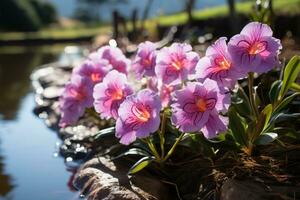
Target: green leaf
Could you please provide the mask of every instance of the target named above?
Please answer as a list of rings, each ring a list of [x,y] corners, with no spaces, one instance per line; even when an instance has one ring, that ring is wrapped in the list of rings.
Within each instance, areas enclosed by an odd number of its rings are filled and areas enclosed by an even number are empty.
[[[300,56],[294,56],[289,62],[286,67],[284,71],[283,81],[281,89],[279,95],[279,99],[283,98],[283,97],[291,86],[292,86],[292,83],[294,83],[300,71]]]
[[[117,156],[112,158],[113,160],[116,159],[120,158],[121,157],[131,155],[146,156],[150,156],[152,155],[148,152],[142,149],[138,148],[130,148],[129,150]]]
[[[268,126],[270,118],[271,118],[272,112],[272,104],[268,104],[262,111],[262,114],[266,117],[264,118],[265,120],[264,126],[263,130],[264,129]]]
[[[280,113],[276,115],[277,116],[272,117],[272,119],[270,123],[281,122],[287,121],[289,120],[296,119],[300,118],[300,113],[284,114],[286,113]]]
[[[128,174],[131,175],[138,172],[150,164],[155,158],[153,157],[143,157],[132,166],[129,171]]]
[[[294,128],[286,127],[278,127],[274,128],[274,131],[278,132],[278,134],[282,135],[286,135],[284,136],[289,137],[295,139],[299,139],[300,137],[300,132],[297,132]]]
[[[232,132],[233,136],[237,143],[244,146],[247,144],[246,135],[246,124],[244,118],[243,118],[237,113],[235,108],[231,106],[228,112],[229,120],[229,126]]]
[[[237,92],[233,94],[231,100],[232,104],[235,108],[238,113],[242,116],[244,117],[248,117],[251,112],[252,112],[250,104],[248,97],[242,88],[239,88]]]
[[[115,127],[108,127],[110,128],[103,129],[98,132],[94,137],[95,139],[99,139],[106,136],[114,135],[115,133]]]
[[[279,80],[278,80],[274,82],[273,83],[271,86],[269,94],[270,101],[273,103],[278,99],[279,92],[281,87],[282,82]]]
[[[291,88],[293,90],[296,92],[300,92],[300,85],[296,83],[292,83]]]
[[[300,95],[300,92],[297,92],[287,97],[283,100],[281,102],[275,109],[273,113],[274,113],[274,114],[279,112],[285,108],[297,95]]]
[[[279,134],[271,132],[269,133],[264,133],[259,136],[254,142],[254,144],[259,145],[266,145],[272,142],[276,139],[277,139],[278,135]]]

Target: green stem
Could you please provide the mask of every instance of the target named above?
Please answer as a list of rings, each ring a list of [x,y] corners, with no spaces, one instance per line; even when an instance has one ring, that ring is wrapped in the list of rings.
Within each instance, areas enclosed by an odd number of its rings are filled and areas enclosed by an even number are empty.
[[[146,142],[148,145],[148,146],[152,153],[155,157],[158,162],[159,160],[160,162],[161,158],[158,153],[154,145],[150,139],[151,138],[146,138]]]
[[[166,118],[167,118],[165,110],[164,109],[162,116],[161,129],[159,134],[160,140],[161,156],[161,158],[163,158],[165,153],[164,152],[164,147],[165,139],[164,137],[166,125]]]
[[[162,162],[165,162],[173,153],[179,143],[182,139],[184,135],[184,133],[180,133],[182,134],[176,139],[176,141],[171,148],[167,154],[166,157],[165,156],[162,160]]]
[[[249,97],[251,106],[255,114],[256,118],[257,120],[259,116],[259,114],[258,108],[255,101],[253,82],[254,84],[254,74],[253,72],[249,72],[248,75],[248,83]]]

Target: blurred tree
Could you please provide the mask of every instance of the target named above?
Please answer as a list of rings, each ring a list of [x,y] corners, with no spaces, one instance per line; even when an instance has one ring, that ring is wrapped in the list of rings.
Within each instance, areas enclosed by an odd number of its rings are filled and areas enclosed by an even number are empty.
[[[142,15],[142,21],[141,30],[144,31],[145,23],[145,21],[148,17],[151,6],[153,2],[153,0],[147,0],[147,2],[145,6],[145,8]]]
[[[51,3],[43,1],[35,0],[29,0],[29,1],[35,10],[40,19],[41,23],[44,25],[48,25],[52,23],[57,21],[57,13],[55,8]]]
[[[26,31],[34,31],[38,30],[41,26],[41,23],[37,14],[32,6],[28,1],[22,0],[0,0],[0,28],[5,30]]]
[[[193,20],[192,11],[193,8],[196,0],[186,0],[186,12],[188,16],[188,24],[191,24]]]
[[[235,15],[235,0],[227,0],[228,5],[229,9],[229,12],[231,16]]]
[[[233,34],[237,33],[239,25],[238,27],[238,25],[239,21],[238,23],[238,18],[236,16],[235,4],[235,0],[227,0],[227,2],[229,10],[229,18],[230,22],[231,34]]]
[[[44,2],[37,0],[0,0],[0,29],[4,30],[23,31],[36,31],[43,26],[55,22],[57,18],[57,14],[55,8],[50,3]]]
[[[90,8],[81,6],[78,6],[75,11],[73,17],[78,20],[86,23],[95,22],[95,17],[93,13],[89,12]]]
[[[95,16],[93,17],[98,21],[100,21],[100,12],[99,12],[101,4],[111,1],[109,0],[80,0],[78,1],[86,4],[87,4],[92,11],[93,14],[89,14],[90,18],[91,16]]]

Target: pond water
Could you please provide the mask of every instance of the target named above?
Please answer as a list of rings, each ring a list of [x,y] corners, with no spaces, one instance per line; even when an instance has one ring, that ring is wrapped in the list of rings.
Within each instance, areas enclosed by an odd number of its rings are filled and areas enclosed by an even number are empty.
[[[57,137],[56,133],[47,128],[43,121],[36,117],[32,112],[35,105],[34,98],[29,77],[31,72],[36,69],[39,65],[54,61],[58,58],[64,46],[53,46],[51,47],[30,47],[32,48],[18,47],[0,48],[0,199],[19,200],[35,199],[40,200],[67,199],[78,199],[78,194],[74,189],[70,183],[71,178],[73,173],[66,168],[63,158],[53,156],[58,147],[59,138]]]

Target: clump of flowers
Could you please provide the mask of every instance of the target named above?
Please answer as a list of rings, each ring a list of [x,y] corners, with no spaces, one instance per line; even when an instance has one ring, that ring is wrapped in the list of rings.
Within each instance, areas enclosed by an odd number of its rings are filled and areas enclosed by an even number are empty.
[[[259,104],[259,97],[254,87],[254,73],[260,74],[267,72],[280,65],[278,56],[282,47],[280,41],[272,36],[272,30],[268,25],[254,22],[245,26],[239,35],[232,36],[227,45],[226,38],[222,37],[217,40],[208,48],[204,57],[200,58],[190,45],[185,43],[174,43],[169,46],[158,49],[156,44],[148,41],[140,44],[136,54],[133,58],[127,58],[118,47],[105,46],[91,54],[81,66],[74,69],[71,81],[66,85],[65,90],[60,100],[61,114],[60,126],[73,125],[83,113],[85,109],[93,106],[101,119],[115,119],[115,136],[120,139],[120,143],[127,145],[140,141],[148,146],[151,155],[141,159],[131,170],[134,173],[153,161],[162,163],[168,160],[183,139],[194,134],[202,134],[209,141],[215,138],[226,141],[226,137],[219,137],[219,135],[230,134],[235,141],[235,145],[250,156],[254,147],[268,141],[274,141],[278,135],[273,133],[277,117],[294,96],[285,97],[290,88],[300,88],[295,82],[296,75],[291,75],[299,72],[299,56],[292,59],[291,64],[287,65],[283,80],[278,80],[270,90],[270,101],[266,104]],[[248,95],[237,81],[243,79],[248,77]],[[140,87],[135,87],[130,79],[130,74],[135,74],[136,79],[141,83]],[[177,135],[176,141],[166,141],[166,134]],[[155,138],[159,138],[158,144],[153,142]],[[299,92],[291,95],[298,96]]]

